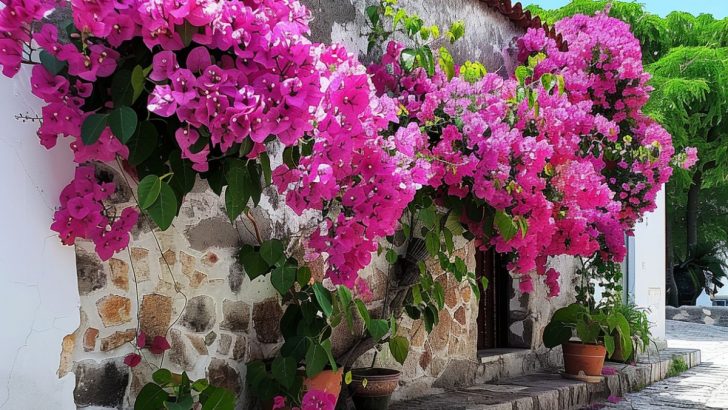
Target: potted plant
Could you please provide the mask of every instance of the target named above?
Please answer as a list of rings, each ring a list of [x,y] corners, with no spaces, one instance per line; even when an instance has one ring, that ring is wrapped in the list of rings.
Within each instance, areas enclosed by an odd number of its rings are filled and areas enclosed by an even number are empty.
[[[628,357],[632,355],[632,347],[629,323],[622,313],[609,307],[602,307],[593,310],[581,304],[574,303],[555,312],[550,322],[544,330],[544,346],[551,348],[561,345],[563,350],[565,371],[566,376],[601,376],[605,355],[610,358],[614,353],[616,340],[620,340],[623,350],[623,354]],[[579,340],[571,340],[576,336]]]
[[[706,244],[699,244],[695,248],[690,250],[688,256],[683,259],[679,259],[677,264],[674,267],[674,276],[678,289],[679,305],[695,305],[697,299],[704,290],[709,295],[715,294],[718,288],[723,286],[722,280],[728,276],[728,267],[721,257],[719,247]]]
[[[646,310],[639,308],[632,302],[625,303],[618,301],[611,307],[614,311],[622,314],[626,319],[629,325],[630,333],[631,354],[627,355],[626,350],[622,344],[622,339],[615,336],[615,349],[610,360],[624,363],[633,362],[637,354],[644,352],[651,340],[651,333],[649,329],[649,322]]]

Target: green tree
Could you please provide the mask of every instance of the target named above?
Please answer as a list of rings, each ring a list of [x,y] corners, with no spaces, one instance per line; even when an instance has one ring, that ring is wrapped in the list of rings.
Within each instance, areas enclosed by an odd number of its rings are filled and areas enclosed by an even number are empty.
[[[630,24],[643,49],[643,60],[653,77],[651,84],[655,89],[645,112],[661,123],[673,135],[675,148],[679,151],[687,147],[698,147],[700,162],[689,171],[676,168],[674,177],[667,186],[668,238],[667,248],[669,261],[666,276],[668,287],[668,304],[677,305],[677,288],[674,281],[672,255],[676,253],[681,258],[687,258],[699,243],[717,244],[725,249],[728,239],[726,228],[728,210],[721,199],[728,196],[728,18],[719,20],[708,14],[694,15],[683,12],[672,12],[665,19],[648,12],[640,3],[602,0],[575,0],[563,7],[553,10],[545,10],[537,6],[528,6],[530,10],[550,23],[575,14],[592,14],[609,9],[609,14]]]

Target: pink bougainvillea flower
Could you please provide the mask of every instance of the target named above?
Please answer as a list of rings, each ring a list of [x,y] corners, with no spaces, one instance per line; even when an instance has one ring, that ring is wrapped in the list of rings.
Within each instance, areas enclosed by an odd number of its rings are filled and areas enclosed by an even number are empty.
[[[281,396],[275,396],[273,400],[272,410],[284,409],[286,405],[286,401],[285,397]]]
[[[602,370],[602,375],[609,376],[615,375],[617,374],[617,370],[613,368],[604,366]]]
[[[699,160],[698,156],[698,152],[697,148],[691,147],[685,148],[686,159],[679,165],[684,169],[689,169],[695,165]]]
[[[155,336],[149,348],[150,351],[154,354],[162,354],[166,350],[170,349],[170,345],[166,338],[162,336]]]
[[[128,366],[133,368],[140,364],[140,363],[142,359],[141,355],[140,355],[136,353],[131,353],[124,357],[124,363]]]
[[[301,406],[301,410],[334,410],[336,405],[337,399],[335,395],[319,390],[309,390],[304,394]]]
[[[615,404],[616,404],[623,400],[622,399],[621,397],[613,395],[609,395],[607,399],[610,403]]]
[[[142,348],[146,347],[146,334],[142,331],[140,331],[136,339],[136,344],[138,348]]]

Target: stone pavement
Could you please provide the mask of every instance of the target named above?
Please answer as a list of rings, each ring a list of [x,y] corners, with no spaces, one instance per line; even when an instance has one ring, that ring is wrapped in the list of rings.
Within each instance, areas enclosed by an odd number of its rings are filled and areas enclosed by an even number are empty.
[[[652,383],[665,378],[674,357],[681,356],[688,366],[692,367],[700,363],[700,353],[687,343],[686,348],[671,348],[656,354],[644,355],[636,366],[632,366],[609,362],[605,365],[617,373],[605,377],[601,383],[590,384],[562,378],[558,373],[558,369],[546,369],[527,373],[522,376],[485,384],[477,384],[471,387],[442,390],[423,395],[414,399],[395,403],[391,406],[391,410],[561,410],[589,408],[601,408],[605,405],[591,405],[606,400],[608,396],[621,396],[627,392],[639,390]],[[639,409],[648,407],[633,407]]]
[[[728,409],[728,328],[708,325],[667,320],[667,327],[668,347],[673,348],[688,348],[701,349],[702,364],[677,376],[652,385],[637,393],[627,394],[621,403],[605,406],[611,409],[648,409],[661,410],[684,409]]]

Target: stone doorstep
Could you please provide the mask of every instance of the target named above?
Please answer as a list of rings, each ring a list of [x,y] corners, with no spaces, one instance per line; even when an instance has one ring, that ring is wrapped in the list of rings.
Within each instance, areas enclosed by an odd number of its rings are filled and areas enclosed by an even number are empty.
[[[555,370],[543,370],[526,375],[505,380],[492,384],[481,384],[466,388],[448,389],[443,393],[422,396],[415,399],[393,403],[390,410],[558,410],[579,409],[599,401],[604,401],[609,395],[622,396],[629,392],[639,390],[650,384],[665,378],[673,357],[678,356],[683,358],[688,367],[700,365],[700,350],[667,349],[658,353],[643,357],[634,366],[611,362],[606,362],[605,366],[615,369],[617,374],[608,376],[600,383],[591,384],[562,378]]]

